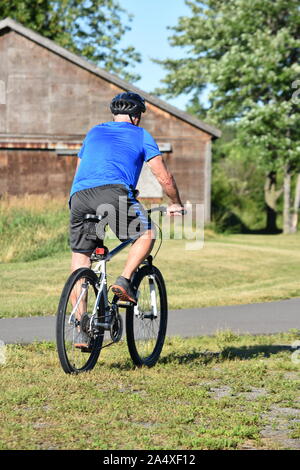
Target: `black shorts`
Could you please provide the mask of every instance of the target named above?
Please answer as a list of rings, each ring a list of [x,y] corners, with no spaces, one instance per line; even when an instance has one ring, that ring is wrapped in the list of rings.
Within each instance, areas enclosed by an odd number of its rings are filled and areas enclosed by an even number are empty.
[[[122,241],[137,238],[149,229],[153,228],[151,220],[144,208],[135,198],[133,192],[120,184],[110,184],[96,187],[79,191],[73,194],[70,201],[70,207],[71,211],[70,218],[70,245],[73,252],[84,253],[92,252],[96,247],[96,241],[91,239],[87,239],[84,229],[84,218],[86,214],[94,214],[101,215],[104,219],[100,222],[104,226],[108,224],[117,237]]]

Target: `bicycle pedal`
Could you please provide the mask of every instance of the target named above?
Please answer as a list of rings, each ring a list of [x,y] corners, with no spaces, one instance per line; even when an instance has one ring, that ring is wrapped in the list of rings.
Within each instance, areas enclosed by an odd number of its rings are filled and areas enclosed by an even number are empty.
[[[118,300],[117,302],[117,306],[121,308],[126,308],[131,307],[135,304],[131,303],[133,302],[127,301]]]
[[[81,347],[80,349],[82,354],[83,353],[90,353],[92,352],[92,348],[88,346],[89,347]]]

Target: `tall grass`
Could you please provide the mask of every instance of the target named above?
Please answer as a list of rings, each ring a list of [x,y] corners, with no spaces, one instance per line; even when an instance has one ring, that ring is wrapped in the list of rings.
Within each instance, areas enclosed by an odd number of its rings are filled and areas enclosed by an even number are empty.
[[[1,199],[0,204],[0,262],[31,261],[63,252],[68,250],[68,223],[69,217],[68,202],[66,197],[60,196],[54,199],[47,195],[25,195],[22,197],[6,196]]]
[[[6,263],[20,261],[34,261],[46,257],[69,251],[69,217],[68,198],[61,196],[52,197],[47,195],[25,195],[21,197],[11,196],[4,196],[0,201],[0,263]],[[171,239],[174,238],[174,222],[170,221],[169,225],[167,229]],[[214,235],[212,230],[206,230],[206,238],[212,238]],[[110,229],[106,241],[109,245],[109,240],[114,237]],[[114,245],[119,242],[115,241]]]

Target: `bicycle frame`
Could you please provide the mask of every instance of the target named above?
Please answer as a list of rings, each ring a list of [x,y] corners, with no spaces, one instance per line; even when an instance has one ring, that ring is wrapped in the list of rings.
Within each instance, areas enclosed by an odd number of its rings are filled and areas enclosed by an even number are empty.
[[[90,321],[90,327],[92,326],[93,322],[95,326],[99,326],[105,329],[109,329],[110,326],[109,317],[111,317],[111,312],[109,307],[107,287],[107,278],[106,263],[110,261],[114,257],[129,245],[135,242],[138,237],[135,239],[129,239],[121,243],[111,250],[104,259],[99,260],[94,267],[93,270],[99,277],[99,287],[97,296],[92,315]],[[157,312],[156,293],[154,284],[154,280],[149,276],[150,295],[152,312],[153,317],[156,318],[158,314]],[[104,323],[100,322],[96,323],[94,319],[96,315],[98,306],[102,295],[103,295],[105,312]],[[149,213],[157,211],[164,213],[166,212],[166,208],[161,206],[154,208],[147,211]],[[139,317],[139,310],[138,305],[134,305],[134,314]]]
[[[166,289],[163,277],[158,268],[152,262],[153,258],[150,254],[136,270],[131,280],[137,300],[137,306],[123,300],[113,293],[112,299],[107,283],[107,263],[128,246],[136,241],[135,237],[122,242],[109,251],[101,242],[102,237],[94,238],[93,226],[89,225],[86,232],[90,238],[96,240],[96,249],[91,258],[92,268],[82,267],[72,273],[67,280],[63,289],[58,308],[56,332],[58,353],[63,370],[67,373],[75,373],[84,372],[93,368],[97,362],[101,349],[121,340],[123,331],[123,317],[118,309],[126,309],[126,340],[130,355],[134,364],[138,366],[146,365],[151,368],[157,361],[161,352],[166,332],[168,314]],[[88,213],[85,218],[96,225],[101,219],[97,216]],[[103,344],[106,330],[110,335],[111,340]],[[164,212],[164,208],[159,207],[154,209]]]
[[[109,319],[111,316],[111,312],[109,306],[107,286],[107,276],[106,263],[109,261],[130,244],[134,242],[132,238],[121,243],[115,247],[112,251],[108,252],[107,256],[103,259],[96,261],[96,265],[92,268],[95,273],[99,276],[99,287],[97,296],[92,314],[90,321],[90,328],[93,324],[96,326],[102,327],[108,330],[110,327],[110,323]],[[94,322],[94,319],[97,313],[97,308],[100,302],[101,296],[103,296],[105,313],[104,322]]]

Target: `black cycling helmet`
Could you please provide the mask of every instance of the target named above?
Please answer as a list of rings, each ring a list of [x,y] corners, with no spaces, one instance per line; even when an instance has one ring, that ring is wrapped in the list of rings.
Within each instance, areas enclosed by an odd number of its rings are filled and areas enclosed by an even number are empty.
[[[138,116],[146,111],[145,100],[139,95],[135,93],[129,91],[125,92],[119,94],[114,97],[110,105],[111,112],[115,115],[118,114],[126,114],[130,116]]]

